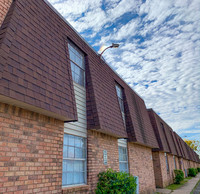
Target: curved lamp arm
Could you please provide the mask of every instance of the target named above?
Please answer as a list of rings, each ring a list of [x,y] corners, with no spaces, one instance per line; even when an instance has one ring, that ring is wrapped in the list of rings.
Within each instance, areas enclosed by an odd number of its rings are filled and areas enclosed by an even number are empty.
[[[112,45],[104,49],[99,56],[100,56],[100,59],[102,55],[107,49],[112,48],[118,48],[119,46],[119,44],[112,43]]]

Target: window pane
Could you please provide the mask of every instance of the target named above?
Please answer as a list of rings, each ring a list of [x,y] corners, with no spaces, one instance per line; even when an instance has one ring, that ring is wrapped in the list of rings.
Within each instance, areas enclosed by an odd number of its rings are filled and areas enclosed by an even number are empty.
[[[169,171],[169,168],[167,155],[165,156],[166,160],[166,163],[167,171]]]
[[[64,146],[63,149],[63,157],[66,158],[68,157],[68,146]]]
[[[80,165],[81,161],[74,161],[74,170],[75,172],[79,172],[80,170]]]
[[[121,111],[124,124],[126,127],[125,118],[124,103],[123,100],[123,92],[121,86],[117,85],[116,86],[116,90],[118,98],[118,100],[120,108]]]
[[[84,71],[79,67],[72,63],[71,62],[72,73],[72,77],[75,82],[83,86],[84,86]]]
[[[83,153],[83,156],[82,154],[83,158],[86,158],[86,149],[84,149],[86,148],[82,149]]]
[[[64,156],[63,163],[63,178],[62,182],[63,186],[72,185],[77,184],[86,183],[85,175],[87,170],[86,169],[86,138],[79,137],[71,135],[65,134],[64,135],[64,143],[69,145],[63,145],[63,158]]]
[[[72,72],[72,79],[75,80],[75,74],[76,73]]]
[[[75,148],[75,158],[83,158],[83,150],[80,148]]]
[[[80,146],[81,148],[85,147],[85,142],[86,142],[84,138],[81,138],[80,142],[81,140],[81,145]]]
[[[69,49],[69,53],[71,64],[72,76],[74,81],[79,84],[83,86],[84,86],[84,82],[85,76],[84,77],[85,72],[84,55],[73,43],[70,43],[68,47]]]
[[[73,180],[74,176],[73,177],[74,173],[67,173],[67,183],[68,185],[73,184]]]
[[[119,98],[119,101],[121,112],[124,113],[124,107],[123,100]]]
[[[127,155],[125,154],[121,155],[123,156],[122,159],[122,161],[127,161]]]
[[[85,172],[81,172],[80,175],[80,183],[85,183],[86,182],[85,177]]]
[[[127,172],[127,163],[120,163],[120,167],[119,165],[120,169],[120,171],[125,172]]]
[[[63,173],[62,176],[62,185],[66,185],[67,183],[67,173]]]
[[[81,147],[81,138],[79,137],[75,137],[75,147]]]
[[[74,154],[74,147],[68,147],[68,156],[66,157],[70,158],[74,158],[75,157]]]
[[[69,144],[68,145],[74,146],[74,136],[70,135],[69,136]]]
[[[79,171],[82,172],[86,170],[84,170],[85,168],[85,161],[80,161],[79,166]]]
[[[67,172],[73,172],[74,170],[74,161],[68,160],[66,160],[66,162],[67,168],[66,166]]]
[[[80,178],[81,174],[77,172],[75,172],[74,175],[74,184],[79,184],[80,182]]]
[[[127,149],[128,148],[124,147],[119,146],[119,167],[120,171],[123,171],[128,172],[128,162]]]
[[[121,98],[122,98],[122,94],[120,86],[116,85],[117,96]]]
[[[75,72],[75,65],[72,61],[71,63],[71,68],[72,72]]]
[[[65,133],[64,136],[64,145],[68,145],[68,137]]]
[[[67,161],[65,160],[63,160],[63,172],[66,172],[67,170]]]
[[[80,75],[80,71],[81,72],[79,67],[75,65],[75,73],[78,75]]]
[[[123,154],[127,155],[125,154],[127,154],[126,148],[123,148]]]

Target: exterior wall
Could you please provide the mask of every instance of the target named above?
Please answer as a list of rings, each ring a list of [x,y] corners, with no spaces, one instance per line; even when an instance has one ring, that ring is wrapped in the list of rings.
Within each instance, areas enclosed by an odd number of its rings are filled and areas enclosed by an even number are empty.
[[[61,193],[62,175],[62,162],[63,130],[64,122],[54,119],[29,111],[13,106],[1,103],[0,104],[0,193],[10,193],[14,192],[21,193],[36,193],[40,192],[49,193]]]
[[[87,137],[87,126],[86,109],[86,89],[78,84],[77,84],[74,82],[73,81],[75,97],[76,107],[77,111],[78,121],[74,122],[65,123],[64,126],[64,132],[70,134],[79,135],[77,136]]]
[[[139,145],[132,143],[128,143],[128,147],[129,167],[129,172],[135,176],[138,176],[139,178],[139,192],[142,193],[154,193],[155,191],[155,183],[153,167],[152,154],[151,148],[149,148]]]
[[[63,193],[71,193],[75,194],[80,193],[92,193],[95,191],[98,180],[97,175],[101,172],[109,168],[119,171],[119,163],[118,142],[118,138],[104,134],[93,130],[89,130],[87,136],[87,143],[88,149],[87,156],[88,154],[87,163],[87,185],[70,187],[68,188],[63,188]],[[128,143],[128,148],[129,168],[129,172],[135,176],[139,176],[139,187],[140,193],[155,193],[155,185],[153,168],[152,155],[151,149],[143,146],[132,143]],[[107,149],[108,164],[104,166],[103,157],[103,151]]]
[[[79,136],[87,138],[87,126],[86,107],[86,89],[78,84],[74,82],[73,82],[75,97],[76,106],[77,110],[78,121],[74,122],[66,123],[64,125],[64,133],[69,134],[76,135],[74,136]],[[84,194],[85,193],[89,193],[89,186],[87,185],[79,185],[81,186],[67,187],[63,187],[63,193],[80,193]]]
[[[179,157],[175,156],[176,165],[177,171],[179,168]]]
[[[10,6],[12,2],[12,0],[0,0],[0,26],[1,26],[7,13]]]
[[[186,178],[186,171],[184,170],[187,170],[187,175],[188,173],[188,168],[190,168],[189,160],[183,159],[182,161],[183,165],[182,169],[184,173],[184,174]]]
[[[197,164],[195,162],[191,161],[190,162],[190,168],[192,168]]]
[[[118,142],[117,138],[101,133],[94,131],[88,131],[88,180],[89,190],[92,191],[95,189],[98,181],[98,176],[97,178],[98,173],[105,170],[109,168],[111,168],[114,170],[119,171],[119,163],[118,146]],[[107,149],[107,165],[104,165],[103,156],[103,151]]]
[[[169,154],[167,154],[168,156],[169,170],[168,180],[169,184],[172,184],[174,181],[174,173],[175,167],[173,155]]]
[[[174,163],[173,155],[169,154],[167,154],[169,167],[169,173],[167,170],[165,154],[162,152],[153,152],[153,156],[154,170],[155,177],[156,187],[163,188],[173,183],[174,177],[175,164]],[[179,162],[178,157],[175,157],[176,165],[177,169],[179,169]]]
[[[161,166],[160,153],[161,152],[156,151],[158,152],[152,152],[153,161],[153,165],[154,171],[155,181],[156,187],[161,188],[163,188],[163,178]]]

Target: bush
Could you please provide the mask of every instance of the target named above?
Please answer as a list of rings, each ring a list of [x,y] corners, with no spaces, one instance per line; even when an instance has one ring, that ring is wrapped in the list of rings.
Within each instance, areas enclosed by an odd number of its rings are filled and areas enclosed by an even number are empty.
[[[197,168],[198,172],[200,172],[200,168],[199,167]]]
[[[128,194],[132,194],[136,192],[136,188],[137,186],[136,182],[136,178],[129,174],[125,172],[118,172],[111,170],[113,169],[108,169],[107,171],[99,173],[98,175],[99,181],[97,185],[96,194],[108,194],[106,193],[113,194],[124,194],[124,193]]]
[[[196,169],[194,168],[189,168],[189,171],[188,176],[195,177],[197,173]]]
[[[181,181],[184,180],[184,174],[182,170],[174,170],[175,176],[175,184],[180,184]]]

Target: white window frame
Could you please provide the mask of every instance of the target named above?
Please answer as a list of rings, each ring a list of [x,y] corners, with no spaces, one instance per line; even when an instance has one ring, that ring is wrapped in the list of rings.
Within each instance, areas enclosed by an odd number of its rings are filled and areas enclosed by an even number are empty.
[[[129,173],[129,168],[128,155],[127,144],[127,140],[125,139],[118,139],[118,145],[119,159],[119,171],[120,169],[120,163],[126,163],[127,165],[127,171],[125,171],[126,172]],[[125,149],[126,151],[126,156],[127,160],[126,161],[122,161],[122,159],[120,162],[120,153],[119,149]],[[125,172],[123,170],[122,172]]]
[[[175,156],[173,156],[175,169],[177,169],[176,161]]]
[[[119,105],[121,111],[122,117],[124,124],[125,128],[126,126],[125,115],[124,104],[123,95],[123,91],[122,87],[118,84],[116,82],[115,88],[116,86],[116,91],[118,99]],[[119,95],[117,94],[120,93]]]
[[[70,41],[68,41],[68,47],[70,62],[72,74],[72,77],[73,81],[83,87],[85,87],[85,58],[84,54],[75,44]],[[73,76],[73,74],[77,74],[79,76],[81,76],[72,70],[72,64],[76,66],[75,67],[79,68],[82,73],[83,71],[83,83],[80,83],[76,82],[76,81]],[[80,59],[81,59],[82,56],[82,62],[83,66],[81,66],[74,60],[72,58],[70,54],[70,52],[71,52]],[[72,48],[75,50],[70,49]],[[76,55],[78,54],[79,56]]]
[[[167,153],[165,153],[165,157],[166,163],[167,172],[169,173],[170,169],[169,171],[169,166]]]
[[[82,136],[78,136],[73,134],[64,133],[64,135],[74,136],[75,137],[79,137],[85,139],[85,158],[70,158],[64,157],[64,138],[63,141],[63,161],[66,160],[81,161],[85,161],[84,167],[84,171],[82,172],[85,172],[84,177],[83,176],[84,180],[84,183],[77,184],[63,185],[63,182],[62,185],[63,188],[68,187],[72,187],[76,186],[85,185],[87,184],[87,138]],[[74,147],[75,150],[76,147],[74,143],[74,146],[70,146],[70,147]],[[63,177],[63,168],[62,170],[62,179]]]

